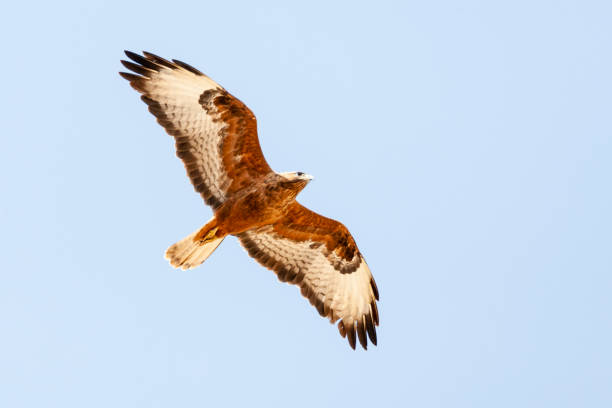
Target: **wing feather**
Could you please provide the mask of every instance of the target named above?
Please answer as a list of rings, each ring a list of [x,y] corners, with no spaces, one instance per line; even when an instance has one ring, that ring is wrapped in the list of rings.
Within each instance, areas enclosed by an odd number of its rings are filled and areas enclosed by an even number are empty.
[[[272,172],[264,157],[258,140],[256,118],[246,106],[211,79],[192,66],[178,60],[169,61],[146,51],[142,56],[126,50],[126,55],[133,61],[121,61],[124,66],[136,74],[121,72],[121,76],[130,82],[131,86],[142,95],[141,99],[148,105],[150,111],[169,134],[175,137],[177,156],[183,161],[188,175],[195,189],[209,205],[216,209],[225,201],[227,196]]]
[[[288,210],[286,217],[276,223],[239,234],[238,238],[249,254],[264,266],[276,272],[279,280],[300,286],[301,292],[317,310],[321,316],[326,317],[333,323],[339,320],[338,327],[341,336],[347,338],[351,347],[355,348],[357,339],[365,350],[368,336],[372,344],[377,344],[376,327],[379,323],[376,303],[378,296],[375,282],[365,261],[348,230],[341,223],[319,215],[294,202]]]

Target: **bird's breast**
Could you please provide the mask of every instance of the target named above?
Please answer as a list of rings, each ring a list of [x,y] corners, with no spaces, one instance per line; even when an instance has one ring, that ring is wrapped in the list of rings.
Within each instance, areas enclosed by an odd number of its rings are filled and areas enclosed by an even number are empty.
[[[283,216],[288,205],[293,199],[289,194],[284,193],[278,189],[259,189],[261,190],[252,191],[234,198],[227,201],[220,207],[215,215],[220,222],[223,230],[229,234],[237,234],[247,230],[267,225],[272,224]]]

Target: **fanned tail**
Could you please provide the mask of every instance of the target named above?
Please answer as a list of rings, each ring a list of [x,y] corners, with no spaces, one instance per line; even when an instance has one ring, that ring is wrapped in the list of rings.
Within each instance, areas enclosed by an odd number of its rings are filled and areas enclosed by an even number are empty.
[[[196,237],[199,233],[201,239],[203,228],[196,231],[185,238],[169,247],[165,253],[165,257],[174,268],[180,268],[183,270],[192,269],[203,263],[214,251],[218,247],[225,237],[216,237],[214,233],[216,229],[212,230],[210,236],[206,236],[205,240],[201,240]],[[210,221],[207,225],[211,223]]]

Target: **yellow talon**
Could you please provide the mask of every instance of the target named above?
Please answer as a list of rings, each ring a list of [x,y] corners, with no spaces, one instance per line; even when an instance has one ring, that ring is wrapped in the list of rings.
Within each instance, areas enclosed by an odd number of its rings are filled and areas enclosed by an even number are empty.
[[[203,244],[213,240],[214,238],[215,240],[217,229],[218,231],[218,227],[214,227],[206,233],[206,235],[199,241]]]

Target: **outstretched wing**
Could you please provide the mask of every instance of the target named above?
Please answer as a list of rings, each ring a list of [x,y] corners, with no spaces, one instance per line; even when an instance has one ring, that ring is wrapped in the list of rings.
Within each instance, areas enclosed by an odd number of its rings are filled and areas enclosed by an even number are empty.
[[[321,316],[329,318],[330,322],[334,323],[339,319],[338,327],[342,337],[347,336],[350,346],[355,349],[356,335],[363,348],[367,349],[366,332],[373,344],[377,343],[376,330],[379,320],[376,301],[379,297],[376,285],[369,268],[346,227],[337,221],[318,215],[296,202],[289,207],[286,217],[275,224],[247,231],[238,235],[242,244],[251,256],[264,266],[276,272],[279,280],[299,285],[302,293],[318,311]]]
[[[220,206],[229,194],[251,184],[259,178],[264,177],[272,171],[265,160],[258,141],[256,119],[252,112],[241,102],[208,77],[196,69],[178,60],[169,61],[150,53],[144,52],[144,57],[126,50],[126,54],[133,62],[121,60],[124,66],[136,74],[121,72],[121,76],[129,81],[132,87],[142,94],[141,98],[149,107],[149,111],[156,116],[157,120],[176,141],[177,156],[183,161],[195,190],[201,194],[207,204],[215,208]]]

